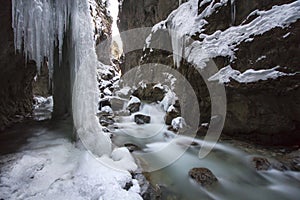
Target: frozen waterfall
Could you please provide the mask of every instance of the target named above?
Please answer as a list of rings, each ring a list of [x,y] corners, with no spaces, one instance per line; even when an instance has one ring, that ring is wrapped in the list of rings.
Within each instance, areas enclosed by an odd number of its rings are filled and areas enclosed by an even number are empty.
[[[82,141],[91,151],[99,156],[111,153],[111,142],[108,135],[103,132],[96,118],[98,97],[98,83],[96,77],[96,66],[102,64],[98,62],[95,50],[94,31],[94,26],[90,12],[89,0],[12,0],[12,25],[14,32],[15,48],[24,52],[27,59],[36,61],[38,70],[47,57],[50,74],[53,72],[54,60],[54,53],[58,48],[59,60],[62,61],[64,36],[68,33],[72,37],[67,37],[68,41],[68,52],[64,52],[64,56],[69,56],[71,71],[71,85],[73,86],[72,97],[73,118],[75,128]]]

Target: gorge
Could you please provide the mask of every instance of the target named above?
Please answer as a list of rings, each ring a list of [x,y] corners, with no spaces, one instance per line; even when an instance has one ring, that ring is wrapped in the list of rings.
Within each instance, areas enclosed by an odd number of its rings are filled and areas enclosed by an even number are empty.
[[[299,196],[300,174],[299,98],[300,8],[299,0],[246,1],[242,0],[191,0],[187,1],[141,0],[104,1],[100,0],[4,0],[1,5],[0,58],[0,136],[1,140],[0,167],[0,199],[205,199],[295,199]],[[119,8],[118,20],[112,18],[111,5]],[[116,20],[121,36],[114,36],[111,29]],[[122,44],[115,42],[122,39]]]

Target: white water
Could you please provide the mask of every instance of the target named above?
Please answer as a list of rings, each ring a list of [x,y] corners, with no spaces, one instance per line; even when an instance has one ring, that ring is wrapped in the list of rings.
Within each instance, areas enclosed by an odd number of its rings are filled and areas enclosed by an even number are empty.
[[[250,161],[252,156],[238,150],[228,145],[219,143],[215,147],[209,155],[203,159],[198,159],[198,154],[201,144],[203,149],[205,146],[204,141],[184,136],[178,136],[172,132],[168,131],[163,119],[165,112],[159,105],[142,104],[142,108],[139,113],[145,114],[151,116],[151,124],[140,125],[134,124],[134,114],[127,117],[122,117],[117,124],[119,128],[114,131],[113,142],[121,146],[125,144],[135,144],[142,150],[133,152],[134,156],[139,159],[141,165],[145,171],[165,166],[159,170],[150,172],[149,176],[151,180],[152,184],[162,186],[173,192],[177,199],[187,199],[191,200],[208,199],[236,200],[243,199],[251,200],[262,199],[272,199],[276,200],[291,199],[297,199],[300,195],[300,173],[288,171],[283,172],[275,170],[263,171],[257,171],[251,166]],[[218,183],[212,187],[206,188],[200,186],[188,177],[188,171],[195,167],[204,167],[210,169],[218,179]],[[175,162],[170,161],[170,157],[177,157]],[[193,141],[199,145],[189,145]],[[177,156],[183,152],[183,156]],[[163,199],[168,199],[163,195]]]

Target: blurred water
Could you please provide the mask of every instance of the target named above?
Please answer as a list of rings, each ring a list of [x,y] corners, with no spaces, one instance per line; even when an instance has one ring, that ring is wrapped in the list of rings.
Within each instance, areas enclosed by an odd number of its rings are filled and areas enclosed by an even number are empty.
[[[197,157],[201,146],[205,148],[202,140],[177,135],[169,131],[164,123],[164,119],[165,112],[157,105],[144,105],[139,113],[151,116],[151,124],[137,125],[134,121],[133,116],[121,117],[117,124],[119,128],[114,131],[113,142],[119,146],[126,144],[134,144],[141,148],[141,151],[134,151],[133,155],[139,160],[140,164],[145,171],[149,171],[152,167],[167,165],[166,167],[149,173],[149,177],[152,184],[166,187],[176,194],[176,199],[196,200],[203,199],[253,200],[264,199],[283,200],[288,199],[293,200],[300,199],[300,173],[288,171],[281,172],[276,170],[262,171],[257,171],[251,166],[250,161],[251,156],[228,145],[224,144],[218,143],[210,154],[202,160]],[[188,177],[188,171],[195,167],[204,167],[210,169],[218,179],[218,183],[206,188],[202,187]],[[176,158],[174,163],[169,161],[172,155]],[[178,152],[184,152],[182,156],[177,156]],[[192,141],[194,145],[189,145]]]

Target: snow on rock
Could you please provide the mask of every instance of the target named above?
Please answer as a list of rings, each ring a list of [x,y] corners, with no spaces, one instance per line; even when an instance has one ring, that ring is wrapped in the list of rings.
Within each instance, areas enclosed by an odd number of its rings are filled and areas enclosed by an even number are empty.
[[[186,126],[186,122],[185,122],[184,118],[180,117],[176,117],[178,118],[173,119],[171,123],[172,128],[176,130],[178,130],[185,127]]]
[[[141,100],[138,98],[134,96],[131,96],[129,101],[127,105],[127,107],[128,107],[133,104],[136,104],[141,103]]]
[[[163,107],[164,111],[167,111],[170,106],[175,104],[177,99],[178,99],[178,98],[174,92],[170,90],[165,94],[165,96],[161,102],[160,103],[161,106]]]
[[[103,92],[104,92],[105,95],[112,96],[112,93],[109,88],[105,88]]]
[[[219,81],[219,83],[226,83],[230,82],[230,78],[231,78],[241,83],[248,83],[255,82],[260,80],[275,79],[281,76],[289,75],[293,75],[292,74],[288,74],[275,70],[279,68],[279,66],[275,67],[271,69],[257,70],[249,69],[242,73],[240,71],[232,69],[231,66],[227,66],[221,69],[215,74],[208,79],[210,81]]]
[[[203,60],[198,58],[199,52],[205,49],[206,53],[209,58],[213,58],[219,56],[230,57],[232,62],[235,58],[234,52],[236,46],[242,42],[248,41],[252,39],[256,35],[260,35],[276,27],[284,28],[290,24],[296,22],[300,17],[300,1],[296,1],[290,4],[286,4],[279,6],[275,6],[271,9],[266,11],[259,11],[257,10],[250,14],[251,15],[255,14],[259,16],[249,23],[231,27],[223,31],[217,31],[211,35],[200,34],[199,38],[203,38],[203,42],[195,41],[186,49],[188,61],[199,66],[203,66]]]
[[[47,200],[55,199],[59,200],[68,199],[76,200],[97,199],[110,200],[114,199],[135,200],[142,200],[139,194],[140,190],[136,180],[132,180],[132,176],[129,172],[124,170],[125,166],[132,161],[129,153],[126,153],[124,149],[116,150],[113,157],[116,160],[120,159],[118,168],[113,168],[102,161],[97,159],[90,153],[75,147],[69,140],[62,137],[54,132],[46,131],[30,139],[31,142],[25,147],[21,153],[6,155],[7,162],[3,163],[2,172],[0,175],[0,199],[13,200],[21,199],[40,200],[40,199]],[[128,190],[123,189],[128,182],[133,182],[133,187]],[[131,166],[127,169],[134,170],[134,166]]]
[[[40,108],[43,107],[50,109],[48,110],[52,112],[53,110],[53,96],[46,97],[40,96],[34,96],[33,101],[34,99],[34,109]]]
[[[243,24],[238,26],[233,26],[223,31],[218,30],[210,36],[203,33],[205,24],[209,23],[204,18],[211,15],[219,7],[227,4],[229,0],[222,0],[216,4],[215,1],[209,0],[201,1],[200,6],[208,4],[206,8],[198,15],[198,0],[190,0],[180,6],[169,15],[167,19],[157,24],[152,28],[152,32],[146,40],[146,46],[148,49],[151,45],[151,39],[154,33],[161,29],[168,30],[172,40],[173,56],[175,65],[179,66],[182,57],[186,57],[187,61],[202,69],[206,66],[206,62],[210,59],[218,56],[229,57],[233,62],[236,58],[234,53],[237,46],[242,42],[248,42],[252,41],[254,36],[262,34],[274,28],[278,27],[282,28],[286,27],[300,19],[300,1],[295,1],[291,3],[278,6],[273,6],[270,10],[264,11],[260,11],[256,10],[249,15],[248,18],[254,15],[259,16],[247,24]],[[232,8],[232,22],[234,25],[236,11],[235,8],[235,0],[230,1]],[[187,43],[190,37],[197,33],[201,34],[199,35],[200,41],[195,41],[190,44]]]
[[[173,105],[169,106],[169,108],[167,110],[167,112],[170,112],[175,111],[176,113],[177,109],[173,106],[175,105]]]
[[[108,114],[112,114],[113,112],[112,108],[109,106],[105,106],[101,108],[101,112],[108,113]]]

